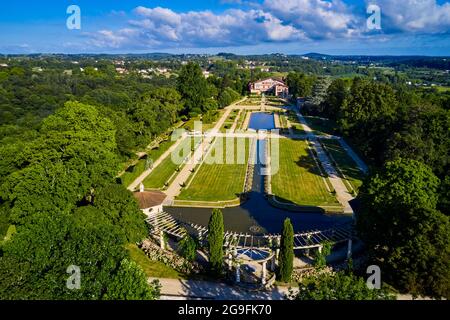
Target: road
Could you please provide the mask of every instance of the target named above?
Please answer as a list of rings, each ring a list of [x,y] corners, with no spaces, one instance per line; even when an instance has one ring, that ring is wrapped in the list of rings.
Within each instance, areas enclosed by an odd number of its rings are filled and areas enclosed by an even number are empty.
[[[264,291],[249,291],[239,287],[219,282],[192,280],[183,280],[160,278],[159,281],[162,286],[161,291],[161,300],[178,300],[182,299],[191,300],[201,299],[210,300],[284,300],[285,295],[289,293],[288,287],[276,287],[270,290]],[[153,278],[149,278],[149,282],[155,279]]]

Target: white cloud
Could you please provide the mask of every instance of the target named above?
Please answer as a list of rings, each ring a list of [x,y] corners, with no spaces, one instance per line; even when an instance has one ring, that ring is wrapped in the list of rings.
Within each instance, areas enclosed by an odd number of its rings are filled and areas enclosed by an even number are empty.
[[[402,32],[406,33],[423,32],[448,32],[450,28],[450,4],[438,5],[435,0],[407,0],[401,1],[384,0],[372,1],[366,0],[366,4],[375,3],[382,8],[382,34],[375,35],[366,30],[366,21],[367,17],[361,7],[357,11],[342,0],[265,0],[261,3],[253,0],[253,5],[243,9],[230,9],[220,13],[214,13],[210,11],[192,11],[177,13],[170,9],[161,7],[149,8],[141,6],[134,9],[135,18],[128,21],[128,28],[117,30],[101,30],[92,35],[90,44],[99,47],[153,49],[182,47],[187,48],[226,47],[254,45],[264,43],[282,43],[306,40],[331,39],[357,39],[387,36],[391,33]],[[222,3],[238,3],[234,0],[226,0]]]
[[[304,31],[312,39],[345,37],[358,34],[360,28],[363,24],[360,18],[354,15],[344,3],[338,0],[329,1],[317,0],[265,0],[263,4],[263,8],[271,13],[278,18],[285,22],[290,23],[295,27]]]
[[[150,46],[154,48],[165,47],[175,47],[181,45],[188,47],[214,47],[238,45],[247,45],[264,42],[291,41],[305,39],[304,32],[290,25],[286,25],[279,19],[269,13],[254,9],[246,11],[235,9],[231,9],[219,14],[215,14],[209,11],[192,11],[184,13],[176,13],[169,9],[159,7],[154,8],[137,7],[135,11],[137,18],[129,21],[130,27],[134,32],[128,32],[126,37],[124,29],[113,32],[105,30],[97,32],[93,37],[92,44],[100,46],[107,45],[116,48],[121,44],[144,48]]]
[[[382,16],[382,27],[387,29],[388,32],[393,31],[409,33],[448,33],[450,30],[450,3],[447,3],[440,5],[434,0],[402,0],[400,6],[399,2],[390,0],[379,0],[367,1],[365,2],[377,4],[381,8]]]

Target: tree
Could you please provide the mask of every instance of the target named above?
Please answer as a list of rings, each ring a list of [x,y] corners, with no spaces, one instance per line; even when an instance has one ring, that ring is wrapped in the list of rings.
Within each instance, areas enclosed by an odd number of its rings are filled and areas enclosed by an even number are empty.
[[[295,98],[300,97],[306,97],[311,95],[315,79],[304,74],[300,73],[290,72],[287,77],[287,86],[288,84],[290,94]]]
[[[232,89],[228,87],[227,87],[219,94],[218,99],[219,104],[220,108],[223,108],[227,106],[240,99],[240,94]]]
[[[316,275],[306,277],[299,284],[299,289],[298,293],[289,295],[289,298],[295,300],[391,300],[395,297],[389,293],[386,289],[369,289],[366,284],[363,278],[358,277],[350,273],[348,274],[344,272],[339,272],[335,273],[323,273]]]
[[[383,156],[386,148],[385,143],[389,136],[393,128],[399,103],[396,98],[394,90],[391,86],[360,78],[356,78],[353,82],[348,97],[341,106],[338,115],[337,123],[344,135],[351,137],[365,156],[378,164],[385,160]]]
[[[158,290],[154,283],[148,287],[147,278],[141,269],[135,264],[126,260],[124,244],[117,227],[112,225],[97,217],[95,207],[87,206],[82,213],[83,219],[73,215],[66,214],[35,216],[29,225],[18,227],[18,232],[3,246],[3,254],[0,258],[0,299],[142,299],[149,299],[157,297]],[[79,266],[81,273],[80,289],[74,291],[66,287],[68,277],[67,268],[72,265]]]
[[[128,242],[135,243],[140,241],[147,236],[148,232],[145,222],[145,214],[140,210],[137,202],[130,191],[127,190],[123,185],[115,184],[110,184],[101,188],[95,193],[93,202],[95,207],[114,225],[118,227],[119,232],[123,233],[124,239]]]
[[[91,189],[108,183],[118,171],[118,159],[116,155],[115,130],[112,124],[109,120],[102,118],[94,107],[74,102],[67,102],[65,106],[43,122],[40,134],[32,143],[25,145],[19,156],[20,159],[28,159],[21,164],[21,169],[14,172],[5,178],[0,187],[0,197],[11,204],[11,218],[17,223],[24,223],[29,216],[47,212],[70,212],[77,202],[82,200],[90,193]]]
[[[283,227],[281,238],[279,258],[279,264],[278,277],[280,281],[286,282],[290,281],[293,269],[293,265],[294,253],[293,248],[294,236],[293,227],[291,223],[289,218],[286,218],[284,222]]]
[[[212,214],[209,221],[208,228],[208,239],[210,258],[210,264],[212,272],[219,275],[222,271],[223,257],[224,228],[223,217],[221,210],[217,209],[213,209]]]
[[[372,260],[381,267],[387,280],[401,290],[410,292],[416,295],[422,294],[434,297],[448,297],[450,290],[450,226],[448,217],[436,210],[438,181],[429,167],[415,160],[399,160],[388,162],[382,172],[374,175],[360,191],[361,210],[357,215],[357,229],[360,237],[368,247]]]
[[[401,157],[418,160],[430,166],[437,176],[444,178],[448,169],[450,161],[448,155],[448,151],[450,148],[450,118],[450,112],[435,106],[420,105],[418,106],[407,106],[399,111],[398,115],[397,126],[400,128],[390,136],[387,142],[387,150],[386,159],[391,160]]]
[[[185,114],[188,114],[197,108],[202,109],[207,98],[209,93],[206,79],[203,76],[202,71],[199,65],[190,61],[189,63],[182,67],[177,82],[177,88],[184,102],[185,108]]]
[[[197,253],[197,248],[198,246],[196,241],[188,234],[186,234],[184,238],[179,242],[179,250],[181,255],[189,261],[194,261]]]
[[[141,268],[134,262],[127,259],[122,259],[119,269],[109,285],[104,299],[113,300],[155,300],[159,298],[161,287],[158,280],[153,281],[151,284],[148,284],[147,277]]]
[[[437,203],[437,192],[439,185],[439,180],[433,173],[430,167],[416,160],[404,159],[399,159],[388,162],[381,171],[370,178],[368,184],[360,192],[360,198],[365,208],[371,212],[384,214],[390,210],[396,211],[408,208],[435,208]]]
[[[349,91],[348,83],[342,79],[336,79],[330,85],[327,90],[325,101],[322,103],[325,115],[331,119],[337,120],[346,100],[348,99]]]
[[[317,269],[320,269],[325,267],[326,265],[326,258],[330,255],[332,246],[333,245],[329,242],[324,242],[323,244],[322,242],[322,246],[321,250],[317,250],[316,252],[314,264]]]

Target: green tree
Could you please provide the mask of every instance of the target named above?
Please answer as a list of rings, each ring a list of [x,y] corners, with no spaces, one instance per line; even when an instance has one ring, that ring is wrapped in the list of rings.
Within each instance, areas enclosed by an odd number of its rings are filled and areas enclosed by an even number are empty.
[[[186,234],[184,238],[179,242],[179,251],[181,255],[189,261],[194,261],[197,253],[197,248],[198,246],[196,241],[188,234]]]
[[[157,280],[148,285],[146,273],[134,262],[127,259],[123,259],[117,272],[112,280],[108,285],[107,291],[105,295],[105,299],[112,300],[155,300],[159,298],[161,287],[158,280]]]
[[[190,61],[189,63],[182,67],[177,82],[177,88],[184,102],[185,108],[185,113],[188,114],[197,108],[202,109],[209,94],[208,89],[208,85],[206,80],[203,76],[202,71],[199,65]]]
[[[74,102],[67,102],[64,107],[43,122],[39,137],[29,144],[25,144],[19,155],[19,159],[28,159],[21,164],[21,169],[14,172],[5,178],[0,186],[0,197],[11,204],[11,218],[18,223],[23,223],[31,215],[48,212],[70,212],[77,202],[82,200],[90,193],[91,189],[108,183],[118,171],[118,159],[116,155],[115,130],[112,124],[109,120],[102,118],[94,107]]]
[[[400,157],[418,160],[430,166],[439,177],[445,177],[446,171],[449,167],[449,161],[448,152],[450,148],[450,115],[450,111],[434,106],[418,106],[408,106],[400,110],[398,114],[397,126],[400,127],[389,138],[387,142],[387,150],[386,159],[391,160]]]
[[[212,272],[216,274],[221,274],[222,270],[223,260],[224,226],[223,219],[223,215],[220,209],[213,209],[212,214],[209,221],[208,228],[208,239],[210,259],[210,264]]]
[[[332,246],[333,245],[329,242],[325,242],[321,244],[323,245],[322,246],[321,250],[317,250],[315,256],[314,264],[316,268],[320,269],[325,267],[326,265],[326,258],[330,255]]]
[[[327,273],[305,277],[299,284],[299,289],[298,293],[290,294],[288,298],[295,300],[391,300],[395,298],[385,289],[370,289],[368,288],[364,279],[344,272],[339,272],[332,274]]]
[[[145,214],[140,210],[137,202],[130,191],[127,190],[123,185],[115,184],[109,184],[99,189],[94,196],[94,205],[113,225],[117,226],[119,231],[123,234],[126,241],[133,243],[139,242],[148,235],[148,231],[145,222]]]
[[[315,79],[314,77],[310,77],[302,73],[290,72],[287,77],[287,86],[288,84],[290,94],[293,95],[294,99],[298,97],[306,97],[311,95]]]
[[[331,119],[337,120],[346,100],[348,99],[349,95],[349,87],[347,81],[340,79],[336,79],[330,85],[327,90],[325,101],[322,103],[324,110],[325,115]]]
[[[35,217],[30,225],[19,227],[17,233],[3,246],[3,254],[0,258],[0,280],[2,284],[0,291],[0,299],[113,299],[156,299],[159,294],[159,286],[155,284],[147,285],[147,278],[141,269],[133,262],[126,260],[126,256],[122,238],[117,228],[95,215],[95,207],[78,212],[83,215],[83,220],[75,215],[60,214],[53,217],[51,215]],[[66,285],[69,275],[66,271],[71,264],[79,267],[81,272],[81,287],[77,290],[68,289]]]
[[[361,209],[357,216],[357,229],[360,237],[368,247],[371,258],[381,267],[387,280],[401,291],[406,291],[416,295],[426,295],[434,297],[449,297],[450,287],[449,281],[450,277],[450,226],[448,217],[436,210],[437,198],[437,189],[440,182],[433,174],[430,168],[415,160],[399,160],[387,163],[383,171],[371,178],[365,186],[360,191]]]
[[[279,258],[279,265],[278,276],[279,280],[285,282],[289,282],[291,278],[293,269],[293,264],[294,254],[293,247],[294,241],[293,237],[294,237],[293,227],[291,223],[289,218],[284,220],[283,228],[281,238]]]

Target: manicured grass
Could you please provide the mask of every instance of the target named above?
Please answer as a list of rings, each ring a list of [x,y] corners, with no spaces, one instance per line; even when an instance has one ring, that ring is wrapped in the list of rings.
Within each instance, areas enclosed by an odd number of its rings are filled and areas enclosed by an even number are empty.
[[[316,206],[338,205],[337,200],[327,190],[323,179],[313,159],[309,153],[306,142],[302,140],[280,139],[280,152],[279,161],[280,167],[278,173],[272,176],[272,192],[279,199],[286,202],[291,202],[297,205]]]
[[[307,116],[305,116],[306,121],[309,126],[314,132],[317,135],[321,135],[328,134],[333,135],[336,131],[336,127],[335,123],[331,120],[323,118]]]
[[[277,97],[267,97],[266,102],[267,105],[274,106],[283,106],[287,104],[284,100]]]
[[[326,149],[331,155],[334,160],[337,164],[339,168],[346,177],[356,192],[360,188],[362,184],[362,180],[364,179],[364,175],[359,169],[356,164],[353,160],[342,147],[339,142],[339,141],[327,139],[321,139],[321,142],[325,145]]]
[[[246,118],[247,114],[248,111],[244,109],[243,109],[239,117],[239,118],[236,128],[238,130],[242,130],[243,125]]]
[[[305,134],[307,133],[303,130],[303,126],[299,123],[297,116],[294,111],[289,111],[288,114],[288,118],[289,120],[294,133],[295,134]]]
[[[126,186],[128,186],[146,170],[146,159],[140,159],[135,165],[128,168],[121,177],[122,183]],[[177,141],[173,141],[170,139],[160,143],[158,147],[153,149],[147,153],[148,155],[147,157],[155,161]]]
[[[248,140],[245,141],[245,151],[240,151],[245,153],[245,164],[236,164],[237,154],[236,148],[237,142],[236,138],[234,142],[235,147],[233,164],[229,164],[225,163],[227,158],[226,154],[233,155],[233,148],[226,148],[225,142],[223,142],[223,152],[221,164],[216,163],[212,163],[215,158],[215,151],[211,150],[204,162],[197,170],[196,175],[182,191],[177,199],[181,200],[216,201],[222,201],[235,199],[239,194],[243,192],[243,187],[246,171],[246,164],[248,157]]]
[[[143,183],[146,188],[151,189],[162,189],[165,185],[165,184],[170,182],[170,178],[175,174],[177,169],[182,164],[174,162],[171,155],[169,155],[147,176]],[[183,141],[174,149],[173,153],[178,155],[181,157],[184,148],[190,151],[201,138],[199,137],[191,138],[193,137],[188,137]]]
[[[232,127],[235,121],[238,114],[239,114],[239,110],[237,109],[233,110],[232,110],[222,126],[220,130],[220,131],[225,133],[228,130]]]
[[[148,258],[143,251],[134,244],[129,244],[125,246],[128,251],[130,258],[140,266],[148,277],[164,278],[181,279],[187,278],[182,274],[170,267],[158,261],[153,261]]]

